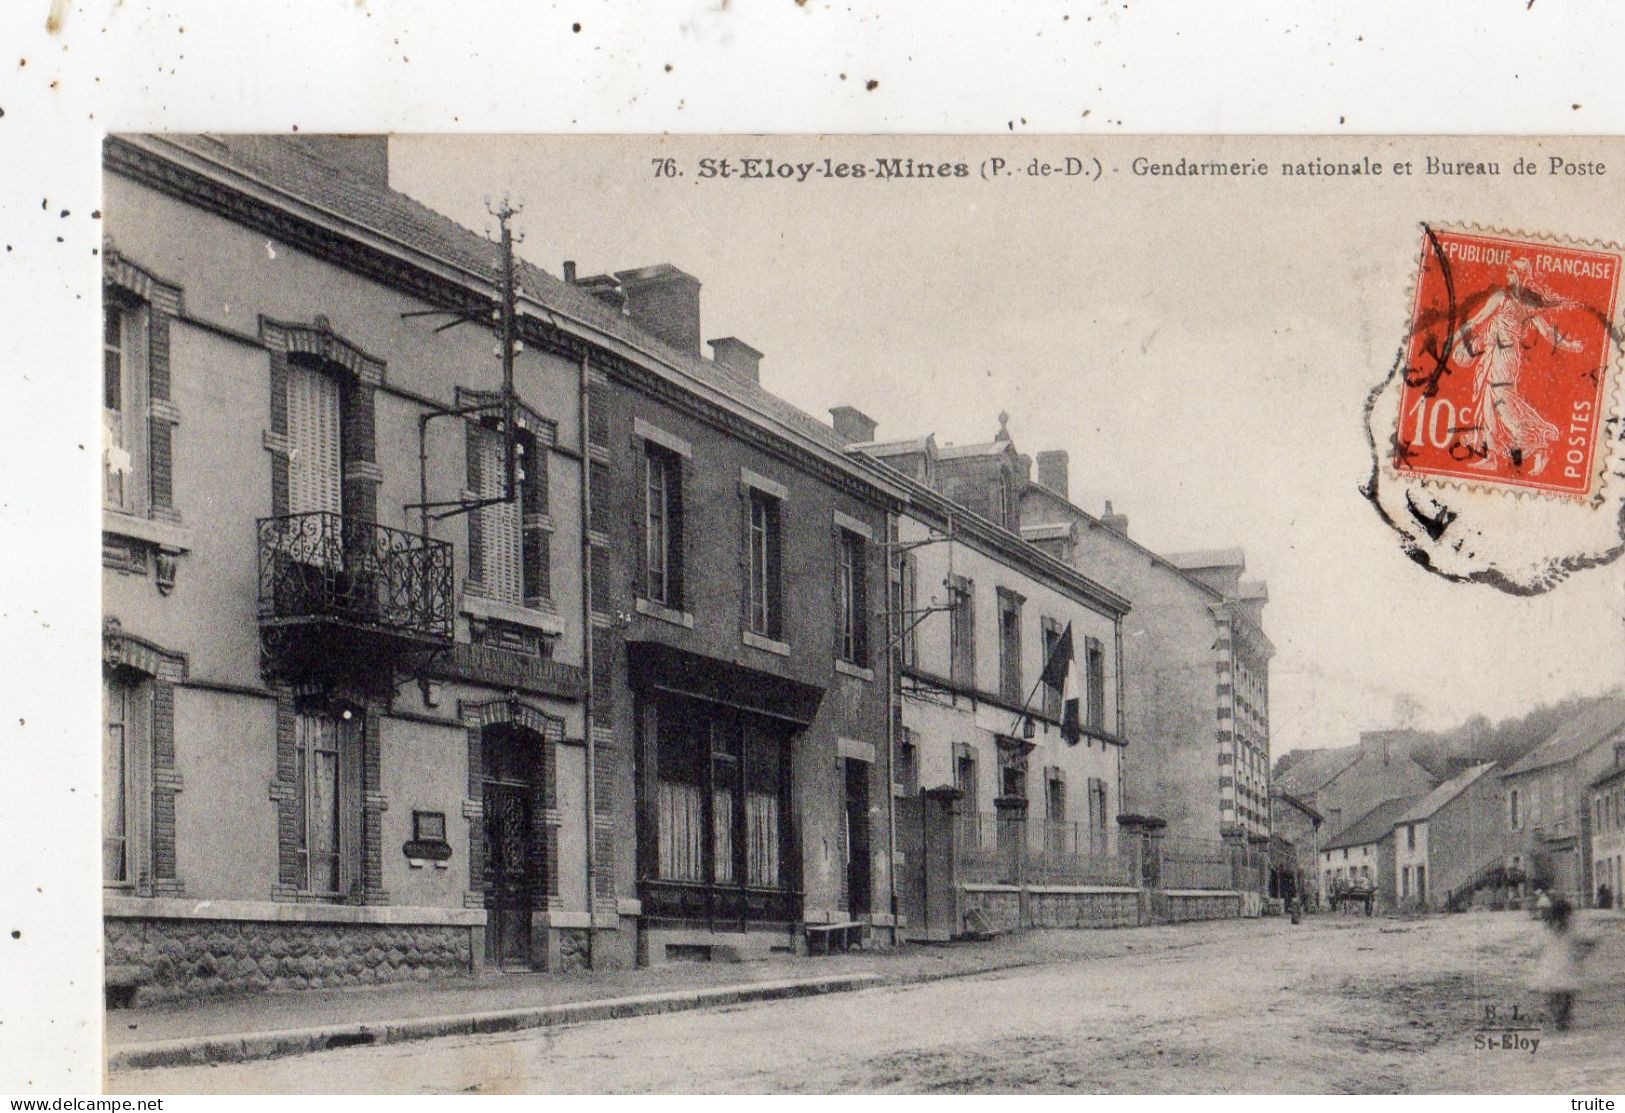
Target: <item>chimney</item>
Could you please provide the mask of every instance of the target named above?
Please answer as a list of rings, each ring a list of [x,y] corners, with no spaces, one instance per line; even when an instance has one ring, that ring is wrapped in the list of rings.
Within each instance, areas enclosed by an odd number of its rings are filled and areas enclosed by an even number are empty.
[[[1069,498],[1069,456],[1065,450],[1047,450],[1038,452],[1036,459],[1038,483],[1064,498]]]
[[[379,189],[389,189],[388,136],[383,134],[313,134],[301,133],[288,137],[314,156]]]
[[[756,383],[760,382],[759,366],[763,354],[737,338],[725,337],[711,340],[707,342],[713,351],[712,362],[738,377]]]
[[[602,274],[578,279],[573,277],[574,263],[566,263],[566,281],[618,313],[625,313],[627,298],[619,283],[612,275]]]
[[[563,281],[570,285],[575,285],[577,280],[577,266],[575,260],[565,260],[562,265]]]
[[[851,406],[837,406],[829,411],[833,420],[834,429],[838,438],[846,445],[857,443],[868,443],[874,441],[877,429],[877,423],[865,414]]]
[[[1124,537],[1128,537],[1128,516],[1114,512],[1112,500],[1106,500],[1103,513],[1100,519],[1102,526]]]
[[[701,284],[697,279],[669,264],[659,264],[638,269],[616,272],[625,301],[626,312],[640,328],[674,348],[696,356],[701,355],[700,310],[699,295]]]

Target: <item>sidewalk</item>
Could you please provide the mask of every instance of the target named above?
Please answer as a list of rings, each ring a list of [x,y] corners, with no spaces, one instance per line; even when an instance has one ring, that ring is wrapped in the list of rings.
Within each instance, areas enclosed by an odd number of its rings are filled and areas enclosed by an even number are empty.
[[[1234,934],[1269,935],[1285,921],[1231,920],[1102,931],[1028,931],[985,942],[933,946],[908,944],[892,950],[814,957],[787,957],[740,963],[674,963],[648,968],[573,974],[488,974],[472,978],[369,988],[242,996],[111,1011],[106,1014],[106,1044],[114,1070],[177,1062],[238,1061],[336,1046],[538,1026],[855,989],[966,976],[1045,963],[1108,958],[1134,952],[1200,945]]]

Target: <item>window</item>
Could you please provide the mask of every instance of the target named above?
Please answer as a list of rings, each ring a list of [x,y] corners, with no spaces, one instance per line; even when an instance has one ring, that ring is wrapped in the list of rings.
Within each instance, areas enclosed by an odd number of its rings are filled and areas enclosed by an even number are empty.
[[[143,686],[120,675],[104,673],[103,852],[103,880],[106,885],[133,888],[138,879],[139,827],[146,813],[143,773],[149,736],[147,717],[149,712]]]
[[[975,687],[974,584],[968,578],[953,576],[948,585],[951,598],[949,615],[950,623],[950,680],[955,687],[970,689]]]
[[[1065,781],[1053,770],[1046,784],[1046,816],[1049,821],[1055,823],[1065,822],[1066,816]]]
[[[1024,695],[1022,683],[1021,652],[1021,617],[1022,597],[1000,587],[998,591],[999,609],[999,642],[1000,698],[1013,705],[1022,705]]]
[[[1408,824],[1406,828],[1406,842],[1407,850],[1415,851],[1416,846],[1416,824]]]
[[[1001,762],[1001,796],[1008,798],[1027,799],[1025,759],[1010,755]]]
[[[962,809],[965,814],[974,814],[978,811],[977,764],[974,755],[969,753],[962,753],[956,758],[955,769],[955,787],[962,795]]]
[[[1410,889],[1411,867],[1407,865],[1401,868],[1401,897],[1407,897],[1410,895]]]
[[[1107,784],[1104,779],[1090,778],[1088,786],[1089,792],[1089,821],[1091,846],[1096,853],[1103,853],[1107,847],[1110,821]]]
[[[1045,716],[1052,719],[1060,719],[1063,711],[1064,688],[1063,684],[1053,684],[1045,677],[1042,684],[1042,708]],[[1046,617],[1041,620],[1042,659],[1046,667],[1050,662],[1057,646],[1060,643],[1063,631],[1055,620]]]
[[[1087,725],[1092,731],[1105,732],[1106,685],[1105,680],[1105,656],[1103,644],[1099,639],[1088,637],[1085,641],[1085,658],[1087,685]]]
[[[143,313],[110,298],[104,309],[103,357],[104,361],[103,482],[104,506],[127,512],[140,512],[145,476],[143,444],[145,371]]]
[[[647,443],[645,455],[644,536],[644,591],[649,601],[680,609],[684,603],[683,514],[681,478],[682,457],[653,443]]]
[[[1514,831],[1519,830],[1521,826],[1520,817],[1520,794],[1516,788],[1509,791],[1508,802],[1509,828]]]
[[[705,705],[674,702],[662,705],[657,728],[657,870],[661,879],[774,889],[785,887],[789,768],[786,734],[764,721]]]
[[[342,509],[341,467],[340,386],[338,379],[317,366],[289,360],[287,383],[287,410],[289,461],[289,513],[296,514],[319,512],[340,513]]]
[[[773,639],[782,639],[782,545],[780,501],[771,495],[751,487],[748,497],[747,595],[749,608],[748,627],[754,633]]]
[[[516,430],[515,498],[479,508],[470,515],[470,578],[479,584],[485,597],[520,606],[534,605],[551,596],[550,539],[546,453],[538,451],[536,438],[526,430]],[[489,424],[470,424],[469,486],[477,499],[502,499],[506,491],[506,442],[501,432]]]
[[[897,562],[893,577],[893,589],[890,609],[893,615],[890,629],[894,630],[901,662],[904,667],[917,666],[916,613],[918,609],[917,592],[917,566],[912,553],[904,553]]]
[[[295,719],[295,804],[297,873],[300,890],[341,896],[359,883],[360,839],[359,715],[350,709],[334,711],[306,711]]]
[[[838,655],[846,661],[862,666],[868,663],[866,580],[866,544],[864,538],[852,531],[841,529],[838,533],[838,560],[837,581],[840,636]]]
[[[912,729],[900,726],[896,731],[897,753],[895,761],[894,778],[901,795],[908,796],[918,795],[919,789],[919,751],[917,737]]]

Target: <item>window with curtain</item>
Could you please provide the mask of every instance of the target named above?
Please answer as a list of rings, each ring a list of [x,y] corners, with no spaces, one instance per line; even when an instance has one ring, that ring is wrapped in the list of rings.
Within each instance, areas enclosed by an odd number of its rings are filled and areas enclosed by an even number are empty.
[[[143,450],[145,378],[145,355],[144,313],[110,298],[104,307],[103,356],[103,484],[104,506],[133,513],[140,510],[146,480]]]
[[[1103,643],[1098,639],[1090,637],[1085,639],[1085,660],[1087,676],[1087,724],[1091,730],[1102,731],[1106,730],[1106,696],[1105,653]]]
[[[1021,635],[1022,602],[1020,596],[999,588],[999,645],[1000,697],[1010,704],[1020,705],[1024,698],[1021,655],[1022,650]]]
[[[969,578],[954,576],[950,581],[951,608],[949,612],[950,638],[950,679],[954,686],[966,689],[974,688],[976,683],[974,609],[974,584]]]
[[[785,807],[788,772],[787,738],[782,731],[755,719],[699,704],[674,704],[664,705],[658,720],[656,824],[658,877],[666,880],[775,888],[784,887]]]

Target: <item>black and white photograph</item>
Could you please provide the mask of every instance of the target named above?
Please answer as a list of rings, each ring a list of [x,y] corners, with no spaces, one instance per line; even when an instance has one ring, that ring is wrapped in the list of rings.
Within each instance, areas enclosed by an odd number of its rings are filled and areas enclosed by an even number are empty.
[[[46,1001],[53,917],[76,933],[71,995],[90,1048],[49,1091],[29,1080],[59,1032],[35,1026],[0,1090],[180,1101],[191,1095],[1436,1095],[1560,1094],[1607,1111],[1625,1070],[1625,603],[1625,297],[1624,140],[1601,133],[1182,129],[905,129],[468,127],[240,126],[193,110],[186,126],[102,127],[79,153],[96,200],[27,199],[75,262],[75,335],[54,363],[19,362],[18,406],[43,373],[77,409],[55,435],[73,459],[71,569],[74,672],[16,698],[16,736],[78,764],[25,790],[77,810],[57,865],[20,867],[0,950]],[[57,884],[87,894],[72,917],[47,910]],[[46,598],[13,616],[55,640]],[[882,81],[856,69],[831,77],[870,97]],[[31,484],[18,442],[7,490]]]

